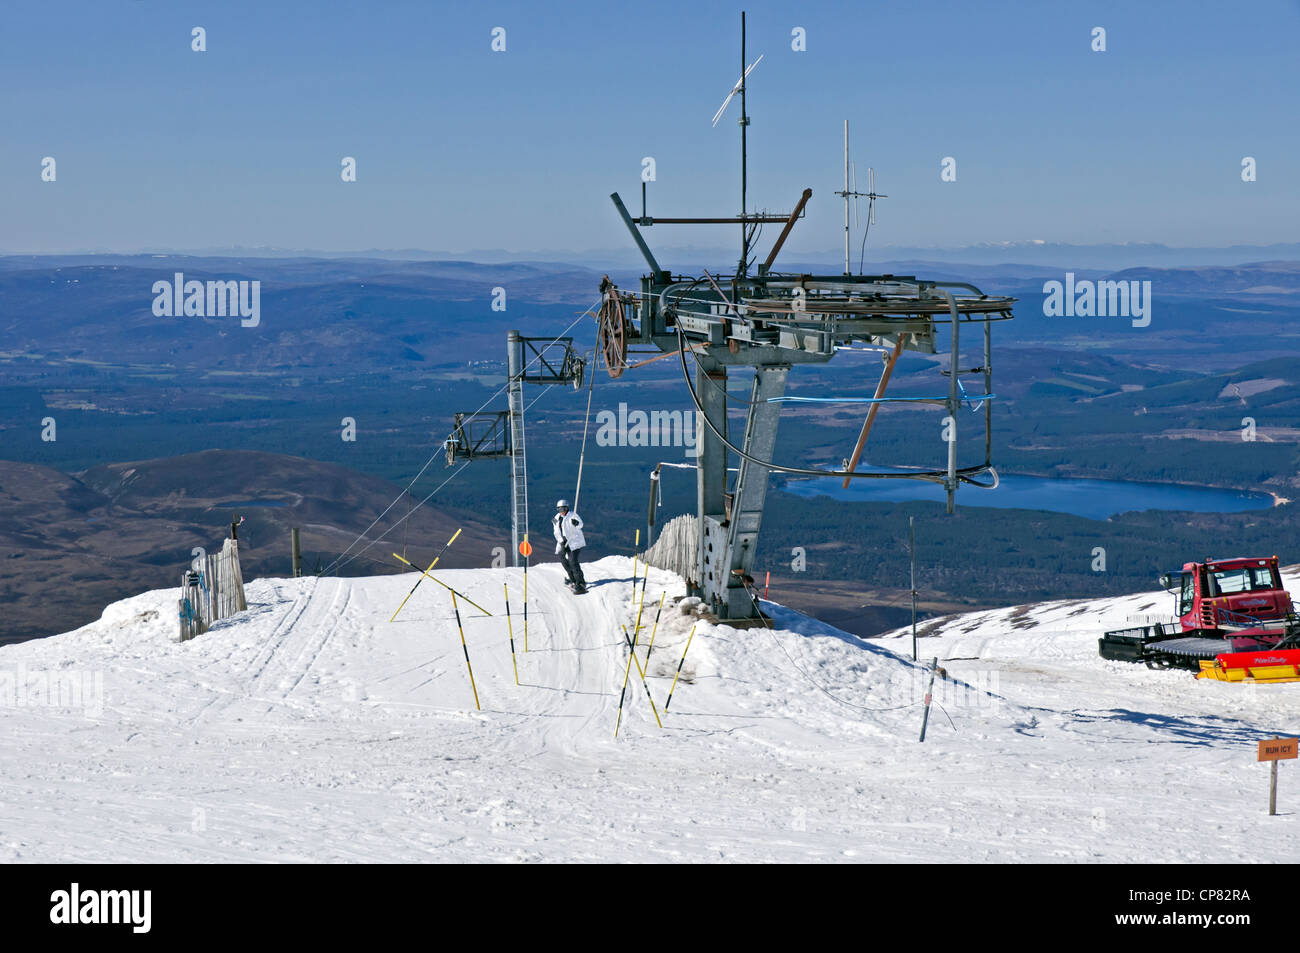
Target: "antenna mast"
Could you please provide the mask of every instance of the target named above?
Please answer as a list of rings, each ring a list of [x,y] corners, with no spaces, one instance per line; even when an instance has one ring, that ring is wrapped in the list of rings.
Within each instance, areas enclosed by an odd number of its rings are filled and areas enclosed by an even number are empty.
[[[844,123],[844,189],[843,193],[844,201],[844,233],[845,275],[851,274],[850,224],[849,203],[850,194],[856,196],[856,192],[850,193],[850,163],[849,142],[849,122],[845,118]]]
[[[853,223],[857,225],[857,197],[868,197],[868,228],[875,223],[874,203],[877,198],[889,197],[875,192],[873,167],[868,169],[868,193],[856,192],[856,175],[855,168],[850,159],[849,138],[849,124],[847,118],[844,122],[844,189],[833,194],[843,197],[845,205],[844,216],[844,228],[845,258],[844,275],[852,275],[851,258],[850,198],[853,198]],[[866,237],[864,233],[864,246]]]
[[[749,123],[746,107],[746,79],[747,75],[746,52],[746,32],[745,11],[742,11],[741,76],[740,85],[741,113],[740,124],[742,135],[742,200],[741,209],[742,251],[737,274],[738,278],[746,276],[749,256],[749,235],[748,224],[745,220],[747,211],[747,127]]]

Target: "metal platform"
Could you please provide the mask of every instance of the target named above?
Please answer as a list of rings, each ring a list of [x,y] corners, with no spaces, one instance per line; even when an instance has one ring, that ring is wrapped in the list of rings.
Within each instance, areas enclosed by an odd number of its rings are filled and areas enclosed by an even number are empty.
[[[1227,639],[1210,637],[1190,637],[1186,638],[1162,640],[1149,646],[1150,652],[1190,659],[1212,659],[1219,654],[1232,651],[1231,643]]]

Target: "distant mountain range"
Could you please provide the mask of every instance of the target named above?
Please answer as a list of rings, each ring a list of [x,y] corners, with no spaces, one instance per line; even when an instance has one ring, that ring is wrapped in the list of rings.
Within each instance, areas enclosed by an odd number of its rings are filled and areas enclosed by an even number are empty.
[[[314,573],[342,553],[401,492],[401,487],[341,466],[281,454],[216,450],[174,457],[100,466],[73,476],[35,464],[0,462],[0,497],[5,518],[0,533],[0,642],[39,637],[94,621],[105,604],[145,590],[175,586],[195,547],[218,550],[233,520],[241,516],[247,520],[239,529],[242,566],[247,580],[259,575],[289,575],[291,526],[300,526],[304,573]],[[458,527],[465,530],[439,564],[451,567],[489,566],[494,546],[509,546],[500,529],[474,515],[429,505],[415,511],[406,527],[396,529],[340,569],[343,576],[406,570],[390,554],[405,549],[412,561],[427,563]],[[393,507],[370,533],[374,539],[407,515],[404,501]]]
[[[1300,258],[1300,243],[1244,244],[1221,246],[1171,246],[1159,243],[1123,243],[1077,244],[1027,240],[956,246],[909,246],[870,242],[865,271],[874,271],[889,263],[906,261],[980,265],[1034,265],[1054,268],[1115,270],[1136,267],[1225,266],[1256,262]],[[0,249],[0,256],[33,260],[40,258],[137,258],[144,255],[221,258],[433,260],[517,265],[565,263],[598,270],[640,268],[642,260],[629,240],[625,247],[593,249],[545,249],[535,250],[469,249],[456,251],[406,248],[337,251],[280,248],[268,246],[189,249],[143,249],[137,252],[83,250],[57,256],[30,256]],[[714,267],[738,257],[734,246],[651,245],[663,266],[690,271],[704,264]],[[814,264],[817,269],[843,269],[843,250],[800,250],[796,242],[781,260],[782,268],[801,263]]]
[[[417,371],[500,358],[505,331],[515,327],[532,334],[560,331],[597,300],[602,270],[569,263],[246,257],[204,258],[162,254],[129,256],[0,257],[0,356],[48,369],[53,362],[129,365],[162,373],[190,369],[219,374],[253,371],[286,375],[289,371],[329,376]],[[1042,320],[1043,282],[1073,271],[1077,278],[1151,280],[1160,308],[1157,326],[1169,327],[1170,304],[1181,295],[1186,306],[1177,321],[1182,335],[1224,315],[1210,306],[1247,297],[1251,308],[1266,306],[1283,311],[1252,322],[1251,331],[1292,322],[1293,297],[1300,292],[1300,260],[1273,260],[1235,265],[1137,266],[1117,270],[1041,264],[987,264],[898,259],[868,265],[879,272],[974,282],[987,291],[1013,295],[1025,302],[1017,309],[1027,319],[1011,328],[1012,339],[1057,337],[1080,332],[1078,322]],[[243,328],[237,318],[160,316],[153,311],[155,281],[172,281],[178,271],[187,280],[243,280],[260,282],[260,326]],[[623,288],[634,287],[643,268],[629,267],[607,271]],[[783,263],[787,270],[809,270],[826,266],[794,260]],[[497,287],[507,291],[505,310],[492,307]]]

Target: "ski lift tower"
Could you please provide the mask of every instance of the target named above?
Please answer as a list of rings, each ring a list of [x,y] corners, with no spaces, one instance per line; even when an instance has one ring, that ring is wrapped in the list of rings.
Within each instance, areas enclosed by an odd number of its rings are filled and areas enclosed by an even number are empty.
[[[971,284],[924,280],[911,276],[851,274],[817,275],[773,271],[774,261],[813,193],[806,188],[792,212],[780,215],[750,212],[747,203],[747,81],[758,62],[746,65],[744,13],[741,23],[741,77],[715,118],[715,125],[733,97],[740,96],[741,210],[736,217],[654,217],[646,211],[644,183],[642,216],[633,219],[617,192],[610,198],[648,266],[638,292],[624,292],[605,278],[597,336],[611,377],[627,369],[628,345],[647,345],[679,358],[685,387],[703,425],[698,438],[696,564],[685,572],[692,590],[718,619],[753,619],[758,609],[749,589],[770,472],[842,478],[846,486],[854,479],[914,479],[943,485],[951,513],[959,485],[997,486],[991,458],[992,323],[1012,318],[1013,298],[986,295]],[[838,349],[857,344],[883,348],[888,357],[855,449],[840,469],[785,465],[773,460],[782,402],[836,398],[785,397],[786,381],[794,366],[829,362]],[[859,470],[858,466],[877,408],[886,400],[929,404],[946,413],[947,462]],[[734,275],[672,275],[658,263],[642,231],[667,224],[741,226],[741,254]],[[941,336],[948,340],[947,395],[883,398],[890,373],[903,350],[936,355]],[[963,465],[957,460],[957,412],[964,406],[981,409],[985,427],[983,459]],[[737,444],[727,425],[728,373],[741,367],[753,369],[744,431]],[[963,328],[983,331],[983,359],[977,366],[961,368],[959,344]],[[751,249],[759,227],[767,222],[784,226],[767,256],[755,269]],[[982,377],[980,394],[968,396],[961,376]],[[735,482],[728,488],[728,454],[740,458]],[[855,192],[846,176],[845,201]],[[874,175],[867,195],[874,203]]]
[[[526,337],[511,329],[507,337],[508,410],[455,414],[452,435],[444,444],[448,466],[452,466],[458,458],[466,460],[507,457],[511,460],[512,536],[513,566],[520,566],[520,542],[528,536],[528,502],[523,390],[524,383],[548,385],[571,384],[575,390],[581,388],[585,373],[585,361],[574,348],[572,337]]]

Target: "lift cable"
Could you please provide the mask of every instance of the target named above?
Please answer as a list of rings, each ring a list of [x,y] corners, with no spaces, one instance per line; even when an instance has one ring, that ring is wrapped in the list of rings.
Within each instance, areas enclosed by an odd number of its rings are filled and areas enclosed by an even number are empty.
[[[337,568],[341,568],[342,561],[351,551],[387,514],[392,508],[406,496],[432,463],[445,451],[441,445],[438,450],[428,459],[404,489],[354,540],[320,575],[326,575]],[[579,314],[577,318],[554,338],[546,347],[554,346],[557,342],[596,308],[601,304],[598,302]],[[509,388],[509,379],[507,383],[485,400],[481,406],[468,416],[471,419],[486,408],[489,404]],[[524,368],[525,372],[536,362],[540,359],[544,346]],[[453,439],[454,431],[447,435],[447,440]]]
[[[599,354],[599,349],[592,349],[591,370],[588,385],[588,397],[576,484],[573,501],[572,512],[578,513],[578,504],[585,460],[585,451],[591,414],[592,398],[594,390],[594,383],[597,375]]]
[[[408,511],[407,515],[402,517],[363,547],[344,560],[342,555],[335,561],[337,568],[333,563],[319,574],[323,575],[332,568],[336,574],[343,568],[362,555],[372,546],[383,540],[386,536],[400,525],[404,524],[415,511],[419,509],[444,487],[455,479],[472,460],[466,459],[460,466],[437,487],[417,503]],[[529,409],[553,387],[559,385],[547,385],[526,405],[525,410]],[[367,532],[376,524],[372,523]]]

